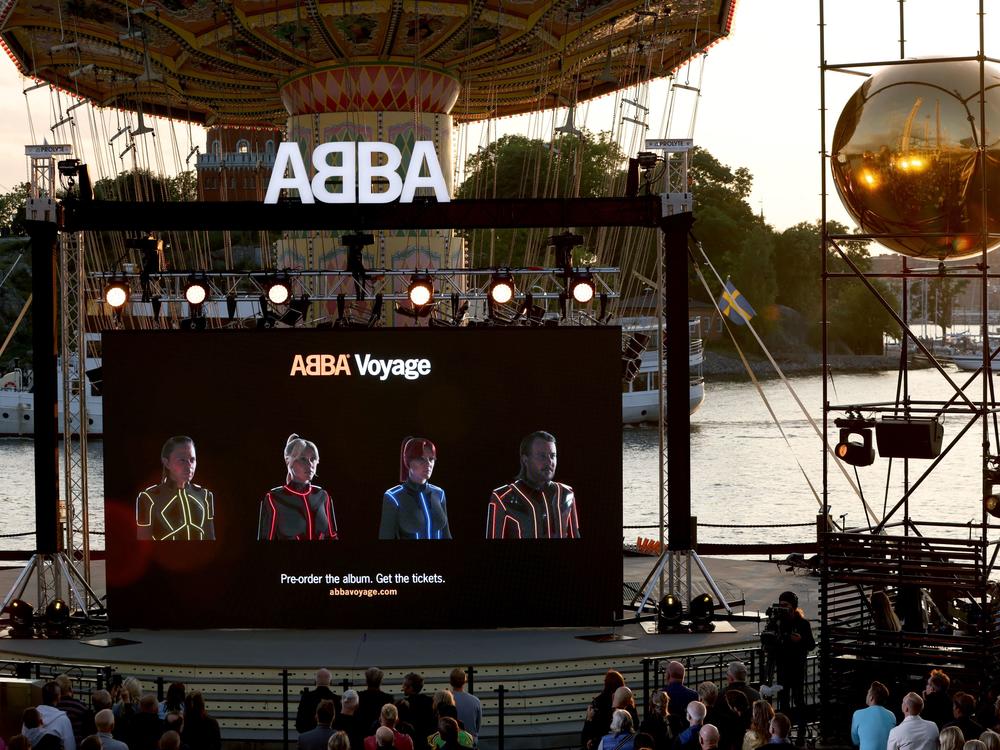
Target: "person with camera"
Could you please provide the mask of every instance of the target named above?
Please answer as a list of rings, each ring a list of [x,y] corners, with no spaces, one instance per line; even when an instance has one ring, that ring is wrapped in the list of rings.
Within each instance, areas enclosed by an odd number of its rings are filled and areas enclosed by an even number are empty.
[[[804,725],[804,687],[807,655],[817,646],[811,628],[798,604],[798,597],[793,591],[785,591],[779,596],[777,604],[769,609],[770,617],[768,627],[772,632],[770,651],[773,658],[777,682],[783,688],[778,694],[778,710],[790,714],[796,714],[800,727]]]

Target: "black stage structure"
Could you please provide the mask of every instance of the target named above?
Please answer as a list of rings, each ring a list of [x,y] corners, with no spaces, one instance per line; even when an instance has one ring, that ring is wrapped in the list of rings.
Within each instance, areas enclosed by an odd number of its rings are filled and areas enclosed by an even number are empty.
[[[357,231],[377,229],[430,229],[616,227],[644,227],[661,229],[664,327],[673,330],[686,330],[688,313],[688,238],[694,219],[690,211],[677,212],[661,194],[621,198],[570,199],[494,199],[439,202],[419,199],[411,204],[365,205],[333,205],[286,202],[266,206],[255,202],[127,203],[91,200],[85,164],[79,168],[81,187],[77,195],[71,193],[38,220],[28,220],[33,265],[35,409],[40,416],[35,426],[36,526],[36,563],[59,575],[61,555],[58,518],[58,429],[55,367],[58,347],[56,266],[60,233],[109,230],[147,232],[178,230],[280,230],[289,228],[317,230],[351,227]],[[671,336],[666,338],[666,408],[672,416],[667,427],[669,474],[667,479],[669,547],[672,552],[692,551],[688,376],[688,345],[686,337]]]

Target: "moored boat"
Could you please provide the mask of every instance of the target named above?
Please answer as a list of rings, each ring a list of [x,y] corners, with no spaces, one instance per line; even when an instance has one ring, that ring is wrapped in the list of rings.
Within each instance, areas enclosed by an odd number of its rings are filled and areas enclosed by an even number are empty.
[[[638,372],[631,381],[623,380],[622,391],[622,424],[640,424],[646,422],[656,422],[660,388],[656,344],[658,337],[658,328],[654,318],[622,319],[623,334],[641,333],[650,337],[650,345],[641,355]],[[704,401],[705,395],[703,371],[704,351],[699,318],[689,320],[688,334],[689,344],[689,412],[693,414]]]

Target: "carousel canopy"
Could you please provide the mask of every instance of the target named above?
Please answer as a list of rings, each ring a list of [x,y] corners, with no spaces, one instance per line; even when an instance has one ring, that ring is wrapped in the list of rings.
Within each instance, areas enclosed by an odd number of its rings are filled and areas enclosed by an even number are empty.
[[[410,92],[409,100],[454,99],[451,112],[459,122],[568,105],[667,74],[729,33],[735,0],[468,0],[464,2],[421,2],[417,0],[361,0],[353,2],[320,2],[316,0],[153,0],[137,3],[102,0],[7,0],[2,10],[2,44],[23,73],[103,106],[119,107],[211,125],[281,126],[296,103],[301,105],[304,84],[325,75],[341,87],[339,99],[326,102],[327,111],[392,109],[393,93],[410,87],[435,86],[442,91]]]

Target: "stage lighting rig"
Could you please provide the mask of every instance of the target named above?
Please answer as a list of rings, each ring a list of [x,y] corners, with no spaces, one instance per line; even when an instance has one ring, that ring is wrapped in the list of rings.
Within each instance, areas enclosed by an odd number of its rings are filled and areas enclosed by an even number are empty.
[[[708,632],[713,629],[712,620],[715,608],[715,603],[713,597],[707,593],[702,593],[691,600],[689,607],[689,615],[692,630],[696,632]]]
[[[585,304],[591,302],[595,295],[596,288],[592,273],[589,271],[579,271],[574,274],[569,286],[570,293],[575,302],[581,304]]]
[[[12,636],[16,638],[33,637],[34,621],[34,614],[33,607],[26,601],[20,599],[16,599],[8,605],[7,610],[10,616]]]
[[[994,456],[988,456],[986,459],[986,468],[984,474],[984,506],[987,513],[994,518],[1000,518],[1000,457]]]
[[[125,279],[113,279],[104,287],[104,301],[113,309],[117,311],[124,307],[128,303],[130,296],[130,292],[129,285]]]
[[[47,633],[50,637],[66,637],[69,625],[70,613],[69,607],[65,601],[57,598],[48,604],[45,611],[45,625]]]
[[[492,275],[489,287],[489,294],[490,298],[494,303],[501,304],[505,304],[511,301],[515,295],[516,289],[513,277],[508,269],[506,272],[498,271]]]
[[[288,272],[274,276],[265,283],[266,297],[271,304],[280,305],[287,303],[291,295],[291,284]]]
[[[848,412],[847,417],[835,419],[835,424],[840,430],[839,440],[835,448],[835,456],[844,462],[855,466],[868,466],[874,462],[875,452],[872,443],[872,429],[875,425],[875,420],[863,417],[858,413]],[[860,438],[861,443],[851,438]]]
[[[683,604],[679,597],[673,593],[669,593],[660,600],[658,615],[658,633],[673,633],[682,632],[687,629],[682,626],[683,612]]]
[[[413,275],[407,289],[407,294],[410,302],[416,309],[430,304],[433,300],[433,283],[430,275],[417,273]]]
[[[185,299],[192,308],[199,308],[207,300],[209,287],[207,279],[204,275],[198,276],[192,273],[184,290]]]

